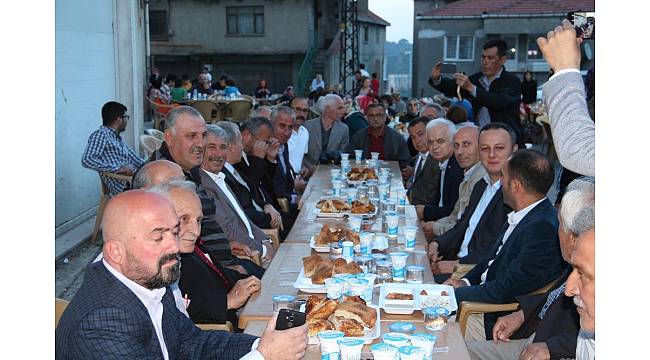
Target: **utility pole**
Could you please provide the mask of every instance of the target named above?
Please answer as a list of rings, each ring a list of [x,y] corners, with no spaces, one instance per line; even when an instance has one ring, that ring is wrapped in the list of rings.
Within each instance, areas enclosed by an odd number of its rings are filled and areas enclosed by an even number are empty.
[[[358,69],[359,63],[358,41],[359,37],[359,30],[357,12],[357,0],[340,0],[340,42],[339,65],[339,81],[342,86],[342,90],[343,94],[353,95],[355,85],[353,80],[349,87],[348,85],[348,79],[354,76],[354,72]]]

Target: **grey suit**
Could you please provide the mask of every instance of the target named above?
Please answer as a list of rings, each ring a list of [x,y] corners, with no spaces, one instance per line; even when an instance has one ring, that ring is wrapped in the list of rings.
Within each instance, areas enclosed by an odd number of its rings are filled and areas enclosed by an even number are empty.
[[[589,114],[583,81],[579,72],[570,72],[559,75],[546,83],[543,88],[544,102],[548,111],[553,140],[560,163],[566,168],[582,175],[595,176],[595,125]]]
[[[439,186],[439,178],[438,174],[440,170],[437,164],[437,161],[432,158],[429,154],[424,163],[424,167],[419,173],[414,175],[415,177],[408,193],[411,205],[426,205],[434,201],[435,193]]]
[[[308,130],[309,136],[308,151],[303,160],[303,164],[305,164],[313,167],[319,164],[319,160],[322,150],[322,138],[321,133],[322,127],[320,118],[316,118],[305,122],[304,127]],[[347,125],[338,120],[333,123],[330,134],[329,140],[326,151],[335,151],[346,152],[349,141],[349,129]]]
[[[201,182],[199,186],[199,193],[206,194],[214,199],[214,203],[217,208],[214,215],[215,219],[219,226],[224,232],[229,240],[237,241],[252,248],[262,253],[262,240],[266,239],[266,235],[249,219],[249,223],[254,236],[254,240],[250,239],[245,225],[232,206],[223,192],[204,169],[200,169],[200,176]]]

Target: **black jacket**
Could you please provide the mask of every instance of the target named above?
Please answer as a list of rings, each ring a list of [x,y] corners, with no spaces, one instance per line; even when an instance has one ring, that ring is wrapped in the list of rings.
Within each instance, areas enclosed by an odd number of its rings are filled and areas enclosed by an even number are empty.
[[[386,125],[384,133],[383,145],[384,149],[384,160],[391,161],[398,161],[399,163],[400,169],[403,169],[408,163],[411,158],[406,142],[403,136],[391,128]],[[370,154],[368,149],[369,141],[368,127],[365,127],[355,133],[352,137],[348,146],[348,152],[354,157],[354,150],[364,150],[363,158],[370,159]]]
[[[475,114],[478,114],[481,107],[487,107],[489,112],[491,122],[502,122],[507,124],[513,128],[517,136],[517,142],[520,148],[524,147],[523,136],[523,131],[520,123],[519,112],[519,108],[521,101],[521,82],[518,77],[509,72],[503,67],[500,77],[493,80],[489,87],[489,90],[485,90],[479,83],[479,79],[483,76],[482,72],[475,73],[469,77],[469,81],[476,86],[476,97],[472,96],[469,92],[461,89],[461,95],[470,101]],[[457,97],[457,86],[455,80],[447,78],[441,77],[441,82],[437,86],[433,86],[433,82],[430,77],[428,83],[437,90],[450,97]]]
[[[224,167],[221,172],[225,174],[225,181],[232,190],[242,208],[250,220],[259,227],[265,229],[271,228],[270,223],[270,215],[255,208],[254,201],[261,209],[266,204],[261,203],[253,197],[253,193],[257,193],[256,189],[251,187],[243,174],[239,173],[246,184],[246,186],[242,185],[224,165]]]
[[[433,202],[425,206],[423,219],[426,221],[435,221],[450,214],[459,196],[459,186],[464,177],[464,171],[458,163],[454,155],[451,155],[447,164],[443,186],[443,206],[439,207],[440,195],[439,188],[436,188]],[[441,171],[437,171],[439,180],[441,176]]]
[[[499,189],[488,204],[475,229],[468,245],[468,255],[459,259],[460,263],[469,264],[476,264],[481,262],[488,256],[489,256],[504,223],[506,223],[507,215],[512,209],[503,203],[503,194],[501,189]],[[444,260],[456,260],[464,239],[471,218],[476,209],[481,198],[487,186],[486,180],[479,180],[473,188],[468,204],[460,219],[453,228],[439,236],[436,240],[439,244],[438,251]]]

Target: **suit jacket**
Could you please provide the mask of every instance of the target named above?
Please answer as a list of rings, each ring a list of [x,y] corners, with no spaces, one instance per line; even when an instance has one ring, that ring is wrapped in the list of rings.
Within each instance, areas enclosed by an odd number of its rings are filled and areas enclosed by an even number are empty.
[[[288,148],[288,144],[284,144],[285,149],[283,154],[285,163],[287,168],[286,173],[282,168],[279,157],[282,155],[278,154],[277,162],[274,168],[273,174],[271,179],[272,185],[270,186],[272,190],[270,190],[275,199],[284,198],[291,200],[291,196],[294,191],[294,181],[296,174],[290,163],[288,155],[289,151]]]
[[[309,133],[308,152],[303,159],[303,163],[313,167],[319,164],[319,161],[322,150],[322,127],[320,118],[316,118],[308,121],[303,124]],[[346,152],[349,141],[349,129],[347,125],[340,121],[334,121],[334,122],[330,130],[330,135],[326,151],[333,151]]]
[[[568,266],[552,288],[544,294],[527,295],[516,297],[519,307],[524,313],[525,320],[521,327],[510,338],[517,339],[527,338],[535,332],[534,342],[546,342],[552,359],[575,358],[577,339],[580,328],[579,316],[572,298],[566,296],[562,293],[546,310],[543,320],[539,319],[538,315],[545,304],[550,293],[564,284],[572,270],[572,266]]]
[[[499,304],[515,302],[515,297],[528,294],[546,285],[557,278],[567,266],[562,257],[557,233],[558,225],[556,210],[547,198],[536,206],[517,224],[497,256],[496,254],[505,233],[508,228],[508,223],[504,224],[500,234],[489,256],[467,273],[465,277],[472,285],[455,289],[456,299],[459,305],[462,301],[474,301]],[[492,330],[496,319],[504,313],[495,313],[484,315],[485,333],[488,340],[492,339]],[[481,284],[481,275],[488,267],[488,262],[494,259],[487,273],[486,282]]]
[[[577,173],[589,176],[595,176],[595,124],[589,114],[584,87],[581,74],[576,71],[559,75],[546,83],[543,88],[545,106],[548,111],[553,140],[561,165]]]
[[[256,193],[255,189],[244,179],[244,175],[240,174],[246,185],[241,184],[225,166],[221,171],[225,176],[225,181],[230,189],[232,189],[235,196],[242,207],[248,218],[260,228],[271,228],[270,223],[270,215],[255,208],[253,203],[256,202],[262,209],[264,205],[263,201],[261,204],[254,199],[252,194]]]
[[[436,190],[439,188],[439,178],[438,174],[440,170],[436,162],[429,154],[425,161],[422,169],[419,174],[414,174],[413,182],[408,191],[409,200],[412,205],[426,205],[433,202]]]
[[[56,359],[78,359],[82,360],[103,359],[162,359],[163,355],[154,326],[146,308],[135,294],[125,285],[108,271],[102,261],[90,264],[86,269],[83,284],[64,312],[56,329]],[[162,320],[163,334],[170,360],[211,358],[216,359],[238,359],[250,351],[252,345],[256,338],[245,334],[238,334],[220,331],[202,331],[176,307],[171,289],[167,287],[167,291],[163,298],[163,313]]]
[[[425,206],[423,219],[426,221],[430,221],[437,220],[450,214],[459,196],[459,186],[464,178],[464,171],[458,163],[454,155],[451,155],[447,164],[443,186],[443,206],[439,207],[440,195],[439,187],[435,189],[433,201]],[[442,173],[438,172],[438,176],[440,177]],[[438,167],[437,161],[434,166]]]
[[[393,161],[398,161],[401,169],[403,169],[408,163],[411,157],[404,137],[396,131],[389,127],[385,126],[383,145],[384,149],[384,160]],[[369,143],[368,126],[354,133],[348,146],[348,152],[354,157],[354,150],[364,150],[363,158],[371,158],[370,153],[368,149]]]
[[[179,285],[182,294],[187,294],[190,301],[187,311],[194,323],[224,323],[230,320],[236,327],[237,321],[236,309],[227,310],[227,293],[241,277],[236,273],[222,266],[217,262],[211,262],[201,255],[206,253],[197,242],[194,253],[181,254],[181,260],[182,270]]]
[[[523,131],[520,123],[519,114],[519,108],[521,101],[521,82],[517,76],[507,71],[503,66],[500,77],[492,81],[487,91],[479,84],[479,80],[483,75],[482,71],[469,76],[469,81],[476,86],[476,98],[465,90],[461,90],[461,95],[470,101],[476,115],[481,107],[487,107],[490,117],[491,122],[502,122],[507,124],[513,128],[517,136],[517,142],[520,148],[524,147],[523,136]],[[433,87],[447,96],[452,97],[457,96],[457,85],[455,80],[447,78],[441,77],[441,82],[434,87],[432,78],[429,78],[429,84]]]
[[[467,208],[470,198],[470,196],[476,183],[482,179],[487,173],[483,165],[479,162],[471,173],[469,178],[465,179],[465,176],[459,187],[459,197],[455,204],[451,213],[447,216],[433,222],[433,231],[436,236],[440,236],[455,226],[458,221],[458,214],[463,214]]]
[[[245,225],[222,191],[218,186],[206,172],[205,170],[201,169],[200,174],[199,196],[207,196],[213,200],[216,210],[214,213],[214,219],[227,236],[229,240],[234,240],[246,245],[262,253],[262,240],[266,239],[265,235],[254,223],[249,221],[254,237],[253,241],[250,238]]]
[[[275,171],[276,165],[264,159],[251,155],[247,155],[248,164],[242,157],[242,161],[234,165],[234,166],[247,183],[256,185],[262,198],[265,203],[270,203],[278,210],[277,203],[272,191],[272,176]]]
[[[481,217],[473,233],[468,246],[468,255],[460,259],[460,263],[473,264],[478,264],[492,254],[492,250],[503,227],[503,223],[507,224],[507,215],[512,209],[504,204],[502,189],[500,188],[495,194],[489,203]],[[487,186],[486,180],[482,179],[477,182],[471,193],[469,203],[461,218],[453,228],[441,235],[436,239],[439,245],[438,252],[446,260],[454,260],[458,259],[457,255],[462,245],[469,222]]]

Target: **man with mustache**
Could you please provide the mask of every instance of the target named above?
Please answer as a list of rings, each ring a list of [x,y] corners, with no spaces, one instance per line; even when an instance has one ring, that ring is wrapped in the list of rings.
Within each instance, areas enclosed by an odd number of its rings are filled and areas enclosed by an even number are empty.
[[[103,219],[103,259],[90,265],[86,271],[83,284],[62,315],[56,330],[56,359],[97,359],[101,358],[148,359],[198,359],[207,358],[230,359],[269,359],[301,358],[304,354],[308,329],[304,326],[280,332],[274,330],[276,315],[271,319],[261,339],[249,335],[218,331],[202,331],[176,307],[170,286],[180,276],[179,247],[179,220],[170,201],[160,195],[142,190],[132,190],[115,196],[106,207]]]
[[[574,269],[567,281],[565,293],[568,296],[572,296],[577,307],[577,310],[580,316],[580,332],[577,340],[576,355],[576,359],[581,360],[593,360],[595,357],[595,227],[578,238],[571,259],[571,263]]]
[[[345,115],[345,109],[343,100],[337,95],[333,94],[329,94],[320,98],[318,102],[321,112],[320,118],[311,119],[305,123],[305,127],[308,131],[310,135],[307,154],[304,158],[303,163],[303,167],[308,170],[308,174],[312,173],[317,165],[322,161],[333,160],[331,154],[345,152],[349,141],[349,130],[347,125],[340,121]],[[296,121],[299,115],[296,112]]]
[[[439,188],[438,179],[438,170],[437,161],[430,156],[427,141],[426,125],[430,121],[429,118],[422,116],[411,121],[408,125],[409,138],[417,151],[417,155],[412,158],[408,166],[402,170],[402,176],[407,179],[406,187],[408,190],[407,194],[410,204],[415,205],[424,205],[433,202],[436,189]]]
[[[289,105],[294,112],[296,117],[291,136],[288,141],[289,151],[289,159],[291,164],[294,169],[301,169],[302,173],[302,163],[305,155],[308,151],[308,147],[310,136],[308,129],[304,125],[310,112],[309,104],[305,98],[296,96],[289,103]],[[307,175],[307,173],[303,173],[303,177]],[[267,118],[270,119],[270,112]]]

